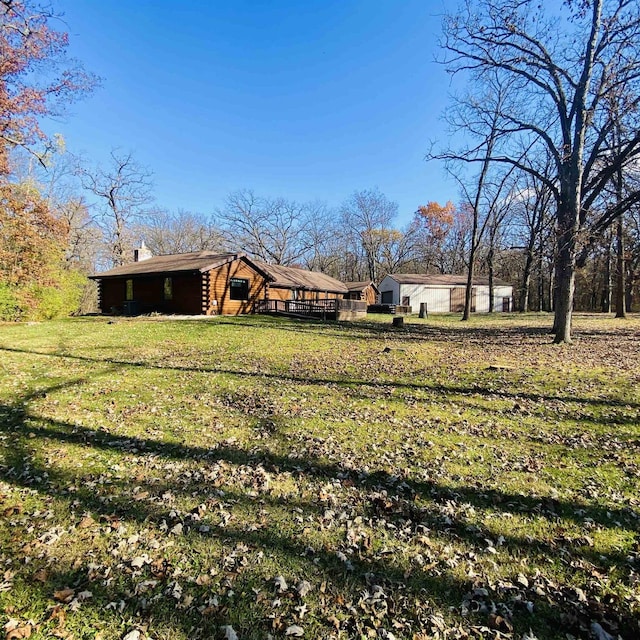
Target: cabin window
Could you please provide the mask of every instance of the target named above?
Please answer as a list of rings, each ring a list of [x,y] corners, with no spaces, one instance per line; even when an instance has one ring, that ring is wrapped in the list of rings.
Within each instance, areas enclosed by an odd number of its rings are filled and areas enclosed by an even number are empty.
[[[128,301],[132,301],[133,299],[133,280],[128,278],[125,282],[125,300]]]
[[[163,296],[165,301],[169,301],[173,299],[173,286],[171,277],[165,277],[164,280],[163,292]]]
[[[292,289],[291,294],[291,300],[295,300],[294,301],[298,300],[299,296],[298,291],[297,289]]]
[[[249,296],[249,280],[240,278],[230,278],[230,300],[248,300]]]

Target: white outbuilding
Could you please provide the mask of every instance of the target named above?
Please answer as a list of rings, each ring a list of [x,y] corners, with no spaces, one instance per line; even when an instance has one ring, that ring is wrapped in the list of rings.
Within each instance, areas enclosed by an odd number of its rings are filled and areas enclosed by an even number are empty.
[[[381,303],[408,306],[415,312],[419,311],[421,303],[425,303],[427,312],[432,313],[460,312],[464,311],[465,292],[467,276],[463,275],[391,274],[383,279],[379,286]],[[494,278],[493,288],[494,312],[508,312],[513,310],[513,286],[503,281]],[[489,277],[478,276],[474,278],[472,292],[472,312],[489,312]]]

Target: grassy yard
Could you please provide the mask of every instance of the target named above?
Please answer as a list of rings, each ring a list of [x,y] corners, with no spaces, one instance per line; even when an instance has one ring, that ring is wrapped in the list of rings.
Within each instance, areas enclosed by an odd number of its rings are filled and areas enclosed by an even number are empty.
[[[352,324],[313,323],[258,317],[187,320],[85,318],[40,324],[0,325],[0,618],[6,638],[112,639],[279,638],[582,638],[640,638],[640,318],[576,317],[574,346],[551,345],[549,316],[514,315],[461,322],[454,316],[409,319],[403,328],[392,328],[390,316]]]

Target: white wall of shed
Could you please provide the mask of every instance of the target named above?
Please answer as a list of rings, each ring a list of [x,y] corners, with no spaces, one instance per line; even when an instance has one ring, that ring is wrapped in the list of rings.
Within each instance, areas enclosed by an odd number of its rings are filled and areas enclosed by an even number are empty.
[[[513,290],[513,286],[509,285],[510,286],[498,286],[494,287],[494,310],[497,312],[502,312],[503,308],[503,298],[509,298],[510,301],[509,306],[510,311],[514,311]]]
[[[476,291],[476,300],[475,311],[478,313],[488,313],[490,305],[489,304],[490,300],[489,289],[488,285],[479,285],[474,287]],[[494,312],[502,312],[503,308],[503,297],[510,297],[510,311],[513,307],[512,295],[513,287],[511,286],[494,286],[493,296],[494,302]]]
[[[410,305],[414,313],[418,313],[421,303],[427,303],[427,313],[448,313],[451,309],[451,291],[453,287],[446,285],[439,286],[419,284],[403,284],[398,286],[397,298],[395,292],[393,304],[401,304],[404,297],[408,296]],[[510,297],[510,309],[513,310],[513,286],[499,286],[494,288],[494,312],[502,312],[503,306],[503,298]],[[475,310],[479,313],[487,313],[489,309],[489,286],[475,286],[476,294],[476,303]],[[381,283],[381,292],[385,290]],[[456,287],[463,290],[463,287]]]
[[[401,304],[402,300],[405,296],[409,296],[409,303],[414,313],[419,312],[421,303],[427,303],[427,313],[445,313],[450,311],[450,286],[427,286],[423,284],[402,284],[400,288],[398,304]]]

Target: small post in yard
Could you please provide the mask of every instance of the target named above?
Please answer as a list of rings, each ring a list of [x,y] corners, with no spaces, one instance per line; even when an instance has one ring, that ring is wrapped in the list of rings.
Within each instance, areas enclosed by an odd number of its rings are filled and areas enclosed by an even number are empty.
[[[403,327],[404,325],[404,317],[402,316],[397,316],[392,319],[392,325],[395,327]]]
[[[426,318],[428,317],[427,304],[428,303],[422,302],[420,303],[419,318]]]

